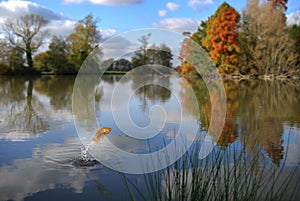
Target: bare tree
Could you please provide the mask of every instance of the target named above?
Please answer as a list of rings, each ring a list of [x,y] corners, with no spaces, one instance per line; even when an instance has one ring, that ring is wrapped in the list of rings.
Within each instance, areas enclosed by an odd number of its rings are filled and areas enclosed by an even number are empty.
[[[48,35],[48,31],[42,29],[48,22],[44,17],[37,15],[32,14],[23,16],[17,19],[7,19],[3,26],[4,31],[8,34],[9,40],[11,44],[26,54],[26,57],[29,70],[33,70],[33,63],[32,54],[37,51],[38,48],[42,45],[44,38]]]
[[[242,62],[244,66],[250,67],[260,74],[291,74],[299,70],[297,67],[298,56],[293,49],[294,45],[292,40],[288,36],[287,31],[286,20],[282,10],[274,8],[273,3],[264,1],[261,4],[259,0],[250,0],[245,10],[243,10],[242,17],[243,22],[241,26],[240,35],[240,39],[242,46],[243,55]]]

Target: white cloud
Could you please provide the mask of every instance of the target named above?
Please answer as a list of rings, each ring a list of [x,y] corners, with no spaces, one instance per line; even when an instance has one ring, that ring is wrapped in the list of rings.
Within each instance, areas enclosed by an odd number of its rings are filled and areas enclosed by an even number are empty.
[[[157,28],[161,28],[168,29],[181,33],[186,31],[195,32],[200,23],[200,20],[196,20],[189,18],[168,18],[161,21],[153,23],[153,27]]]
[[[296,12],[291,13],[287,15],[287,25],[290,25],[288,26],[295,24],[300,25],[300,11],[296,11]]]
[[[176,11],[180,9],[180,6],[177,4],[172,2],[168,2],[166,6],[170,11]]]
[[[110,38],[114,35],[116,34],[117,30],[113,29],[100,29],[101,36],[101,40],[104,41]]]
[[[164,17],[168,14],[168,10],[174,12],[175,11],[179,10],[180,9],[180,5],[177,4],[172,2],[169,2],[166,4],[166,8],[169,10],[163,9],[164,10],[160,10],[159,9],[158,14],[160,17]]]
[[[166,10],[159,10],[158,13],[160,17],[165,17],[167,15],[168,11]]]
[[[0,33],[0,40],[4,39],[6,35],[2,33]]]
[[[73,30],[75,26],[76,22],[71,20],[56,20],[52,21],[44,28],[48,29],[51,35],[56,35],[64,37],[68,36]]]
[[[10,0],[8,1],[4,1],[0,3],[0,29],[7,19],[14,19],[18,18],[23,15],[28,14],[34,14],[42,16],[49,21],[45,28],[48,29],[51,34],[56,35],[60,35],[65,36],[69,34],[73,29],[76,22],[70,20],[61,13],[57,13],[45,7],[33,2],[20,0],[21,1],[16,1]]]
[[[10,0],[8,1],[4,1],[0,3],[0,21],[2,22],[6,20],[4,19],[10,18],[14,18],[19,17],[26,14],[33,14],[40,15],[47,19],[48,20],[56,20],[65,19],[65,15],[64,17],[62,13],[56,13],[51,10],[36,3],[35,3],[28,1],[21,1],[23,0],[17,1]]]
[[[50,22],[45,26],[45,29],[48,29],[50,34],[65,37],[72,33],[76,23],[76,21],[71,20],[63,15],[65,14],[55,12],[45,7],[33,2],[20,0],[20,1],[11,0],[7,1],[0,2],[0,31],[3,24],[9,18],[16,19],[23,15],[28,14],[34,14],[42,16]],[[102,40],[106,39],[116,33],[116,29],[106,29],[104,30],[100,30],[102,35]],[[76,2],[81,2],[84,0],[66,0],[68,1]],[[0,39],[6,35],[0,32]],[[44,45],[46,47],[49,45],[46,42]],[[111,2],[116,2],[115,0]],[[95,1],[97,0],[92,0]]]
[[[214,3],[213,0],[191,0],[188,2],[188,6],[193,7],[191,8],[196,9],[200,6],[209,5]]]
[[[101,48],[104,54],[104,60],[111,58],[118,58],[131,53],[138,49],[138,45],[136,44],[132,41],[122,36],[115,36],[117,37],[112,37],[100,44],[100,48]]]
[[[142,2],[142,0],[66,0],[63,2],[68,3],[81,3],[86,1],[89,2],[93,4],[102,5],[126,5],[137,4]]]

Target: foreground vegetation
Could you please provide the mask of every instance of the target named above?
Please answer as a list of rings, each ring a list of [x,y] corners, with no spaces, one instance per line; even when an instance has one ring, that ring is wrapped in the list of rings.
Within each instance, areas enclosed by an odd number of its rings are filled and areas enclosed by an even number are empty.
[[[204,159],[199,159],[199,153],[201,149],[201,138],[196,139],[194,144],[182,158],[169,167],[157,172],[145,175],[143,185],[141,181],[135,181],[123,175],[125,184],[132,196],[132,200],[229,200],[267,201],[280,200],[297,200],[299,185],[299,161],[295,161],[294,165],[286,165],[289,151],[292,145],[293,132],[298,133],[299,121],[298,114],[299,104],[298,82],[287,81],[245,80],[240,82],[233,80],[226,80],[224,84],[226,95],[226,118],[222,133],[218,136],[209,133],[217,147]],[[205,83],[200,79],[187,79],[188,83],[182,83],[181,97],[184,110],[197,117],[195,107],[199,107],[200,115],[199,123],[201,128],[199,136],[203,137],[202,132],[207,133],[211,119],[211,105]],[[192,104],[189,91],[183,89],[192,87],[199,105]],[[213,91],[212,96],[216,95]]]
[[[181,200],[210,201],[208,200],[233,201],[240,201],[244,200],[253,201],[261,200],[266,201],[295,200],[295,194],[300,176],[296,173],[299,171],[297,166],[286,170],[284,170],[285,163],[279,168],[271,165],[268,160],[258,149],[249,150],[244,146],[242,149],[237,143],[223,150],[215,148],[211,154],[204,159],[199,159],[198,153],[200,148],[196,145],[186,154],[172,165],[163,170],[145,175],[144,181],[147,194],[141,189],[145,188],[122,175],[124,181],[132,197],[132,200]],[[248,141],[245,137],[243,142]]]

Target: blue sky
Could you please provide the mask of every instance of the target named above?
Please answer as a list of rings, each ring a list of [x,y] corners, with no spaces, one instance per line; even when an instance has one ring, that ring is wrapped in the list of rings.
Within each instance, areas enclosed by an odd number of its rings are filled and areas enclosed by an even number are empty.
[[[7,17],[17,17],[26,13],[32,13],[44,15],[50,22],[49,27],[53,34],[65,36],[71,32],[76,22],[88,14],[92,13],[101,20],[98,28],[102,30],[104,38],[114,34],[135,29],[156,27],[161,28],[165,28],[180,32],[185,31],[195,31],[201,20],[206,19],[215,12],[217,8],[224,0],[134,0],[53,0],[49,1],[44,0],[26,1],[7,0],[5,1],[0,1],[0,26]],[[287,14],[294,17],[290,19],[295,21],[295,16],[298,16],[298,24],[300,19],[300,4],[298,0],[289,0]],[[247,0],[242,0],[238,1],[228,0],[227,2],[240,12],[246,5]]]

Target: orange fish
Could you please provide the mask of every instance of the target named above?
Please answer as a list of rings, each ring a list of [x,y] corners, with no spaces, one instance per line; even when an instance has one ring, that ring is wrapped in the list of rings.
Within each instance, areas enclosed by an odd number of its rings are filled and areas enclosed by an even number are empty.
[[[101,138],[102,138],[107,134],[111,132],[112,128],[105,127],[103,128],[98,128],[93,138],[93,142],[94,140],[97,144],[99,142]]]

